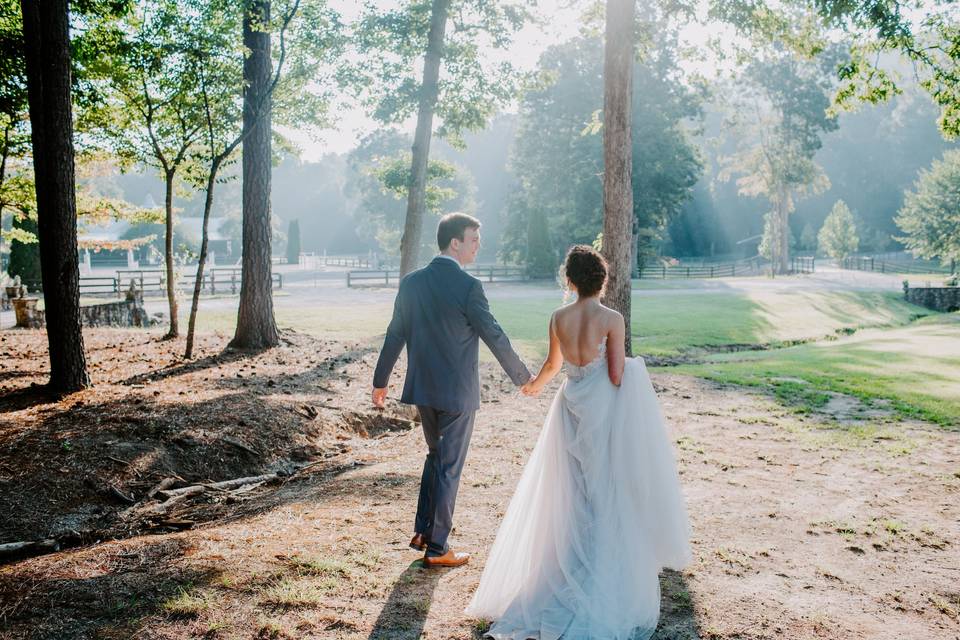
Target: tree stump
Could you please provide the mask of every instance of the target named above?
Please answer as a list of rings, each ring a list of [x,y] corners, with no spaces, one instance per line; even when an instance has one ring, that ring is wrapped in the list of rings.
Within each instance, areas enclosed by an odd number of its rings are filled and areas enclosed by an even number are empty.
[[[40,298],[32,297],[18,297],[11,300],[14,308],[16,320],[16,327],[23,328],[39,328],[43,326],[43,313],[37,307]]]

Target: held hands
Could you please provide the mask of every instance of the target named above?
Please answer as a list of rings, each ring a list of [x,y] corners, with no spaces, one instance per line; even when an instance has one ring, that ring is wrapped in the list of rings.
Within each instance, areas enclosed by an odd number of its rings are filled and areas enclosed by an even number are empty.
[[[523,395],[529,397],[533,397],[538,395],[541,389],[536,383],[537,378],[533,378],[521,386],[520,390]]]
[[[385,405],[385,401],[387,394],[387,388],[378,388],[374,387],[372,393],[372,402],[374,406],[378,409],[384,409]]]

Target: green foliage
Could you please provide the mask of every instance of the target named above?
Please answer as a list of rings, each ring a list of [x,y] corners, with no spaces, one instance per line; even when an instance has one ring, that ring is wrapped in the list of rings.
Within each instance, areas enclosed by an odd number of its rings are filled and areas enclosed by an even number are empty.
[[[10,261],[8,267],[8,274],[12,277],[19,276],[23,282],[29,284],[38,283],[42,280],[41,271],[39,245],[36,240],[37,224],[36,219],[24,216],[14,216],[12,227],[14,231],[10,249]]]
[[[301,251],[301,242],[299,220],[295,219],[289,222],[287,237],[286,257],[288,264],[298,264]]]
[[[535,278],[548,278],[555,275],[558,264],[557,253],[551,241],[546,217],[541,209],[535,209],[528,214],[527,245],[527,251],[524,262],[529,276]]]
[[[797,200],[823,191],[829,187],[829,181],[813,157],[821,146],[821,136],[838,128],[836,117],[826,113],[829,102],[827,94],[830,86],[829,63],[838,54],[830,51],[813,60],[802,60],[779,48],[756,52],[736,86],[726,88],[732,112],[730,133],[739,141],[735,153],[723,160],[724,168],[720,175],[723,180],[738,174],[736,184],[741,195],[766,198],[772,209],[765,215],[760,254],[772,261],[774,272],[783,273],[787,270],[790,239],[789,215],[793,212]]]
[[[108,98],[81,111],[79,124],[97,143],[119,157],[123,169],[145,164],[164,172],[183,165],[189,182],[197,188],[205,188],[207,159],[220,154],[227,165],[238,145],[242,125],[243,61],[246,54],[242,40],[243,3],[191,0],[148,0],[137,3],[135,9],[116,21],[116,30],[124,35],[121,44],[107,51],[99,64],[90,66],[91,87]],[[272,1],[272,22],[260,27],[273,31],[274,68],[283,72],[274,76],[271,117],[274,124],[312,130],[326,125],[329,99],[329,65],[343,46],[340,19],[324,2],[299,3],[295,0]],[[291,146],[280,136],[281,146]]]
[[[546,273],[546,263],[556,263],[556,257],[544,261],[544,247],[562,248],[575,243],[591,243],[602,228],[602,187],[603,153],[598,111],[602,106],[603,46],[598,38],[581,37],[547,49],[541,57],[537,80],[526,93],[521,104],[519,124],[510,160],[511,168],[516,176],[516,186],[509,200],[507,225],[501,252],[506,259],[525,260],[532,256],[539,262],[536,271]],[[633,103],[633,168],[634,212],[641,231],[641,253],[653,249],[666,224],[688,198],[701,170],[701,163],[683,121],[699,118],[699,96],[675,79],[676,63],[671,41],[666,40],[649,51],[644,63],[635,65]],[[543,238],[543,227],[549,231],[549,242]],[[545,225],[533,219],[543,215]],[[540,235],[529,236],[531,229]]]
[[[929,170],[921,171],[913,190],[905,194],[905,202],[895,221],[898,226],[906,235],[899,239],[917,256],[930,259],[938,258],[945,263],[960,259],[960,150],[951,150],[944,153],[943,157],[933,163]]]
[[[780,226],[778,222],[778,216],[775,211],[771,211],[764,214],[764,224],[761,241],[758,247],[758,254],[776,264],[779,258],[779,253],[781,245],[780,240]]]
[[[804,226],[801,232],[798,248],[805,251],[809,251],[813,252],[817,250],[817,235],[812,225],[808,222]]]
[[[392,262],[399,257],[400,239],[403,233],[405,208],[410,178],[410,139],[392,129],[385,129],[368,135],[350,155],[349,163],[351,172],[345,189],[349,195],[360,198],[360,206],[355,218],[358,235],[363,238],[375,240],[382,255]],[[473,197],[474,187],[469,173],[448,162],[430,160],[428,166],[426,201],[428,218],[424,225],[424,229],[432,229],[437,217],[443,213],[455,210],[471,213],[475,207]],[[424,233],[423,249],[426,255],[437,250],[432,233]]]
[[[454,190],[448,187],[440,186],[437,182],[452,179],[456,174],[456,169],[452,164],[442,161],[434,160],[429,162],[427,170],[426,207],[428,212],[435,215],[441,212],[443,204],[453,199],[457,195]],[[392,193],[396,199],[403,199],[407,197],[411,179],[411,163],[410,154],[406,153],[386,160],[376,171],[376,176],[385,190]]]
[[[957,73],[957,64],[960,59],[960,31],[954,2],[891,2],[884,0],[790,0],[786,2],[767,2],[763,0],[719,0],[712,3],[712,16],[729,22],[744,34],[779,42],[801,55],[813,55],[824,47],[823,29],[846,34],[851,45],[849,57],[835,66],[835,73],[840,82],[833,97],[833,105],[836,110],[853,110],[863,103],[880,103],[902,92],[901,75],[889,64],[899,56],[884,55],[895,52],[911,63],[912,73],[940,108],[939,126],[948,139],[960,136],[960,77]],[[804,20],[796,20],[799,11]]]
[[[486,51],[490,48],[504,50],[511,44],[514,36],[531,18],[526,2],[515,0],[492,2],[485,0],[451,0],[441,64],[441,78],[435,113],[442,123],[437,134],[456,144],[462,143],[461,133],[482,129],[493,114],[516,95],[520,75],[509,61],[493,63]],[[382,9],[369,2],[355,28],[353,43],[360,63],[339,68],[339,82],[361,99],[376,119],[385,123],[401,123],[418,113],[422,79],[418,76],[426,50],[433,0],[402,0],[396,8]]]
[[[858,236],[853,214],[842,200],[838,200],[825,220],[818,234],[818,241],[820,249],[829,256],[836,259],[842,259],[858,251],[860,241]]]

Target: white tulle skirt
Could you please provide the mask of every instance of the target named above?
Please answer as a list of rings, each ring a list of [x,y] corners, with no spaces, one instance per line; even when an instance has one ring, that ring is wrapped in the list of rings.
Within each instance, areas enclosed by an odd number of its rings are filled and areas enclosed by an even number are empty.
[[[671,444],[655,393],[642,358],[627,359],[620,389],[609,382],[603,357],[586,367],[568,367],[568,377],[556,395],[492,547],[479,586],[465,613],[474,617],[495,620],[487,635],[497,639],[645,639],[654,632],[658,621],[660,599],[658,573],[662,567],[681,569],[691,560],[689,525]]]

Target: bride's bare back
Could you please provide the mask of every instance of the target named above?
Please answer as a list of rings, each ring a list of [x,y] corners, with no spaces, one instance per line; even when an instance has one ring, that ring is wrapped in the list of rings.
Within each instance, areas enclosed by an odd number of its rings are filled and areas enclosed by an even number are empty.
[[[574,365],[583,366],[597,358],[604,340],[607,344],[606,358],[609,378],[613,384],[619,386],[622,378],[625,362],[625,330],[623,317],[620,313],[601,304],[597,297],[589,297],[565,306],[555,311],[550,321],[549,330],[550,343],[548,356],[536,378],[528,384],[525,392],[536,393],[560,371],[564,360]]]

